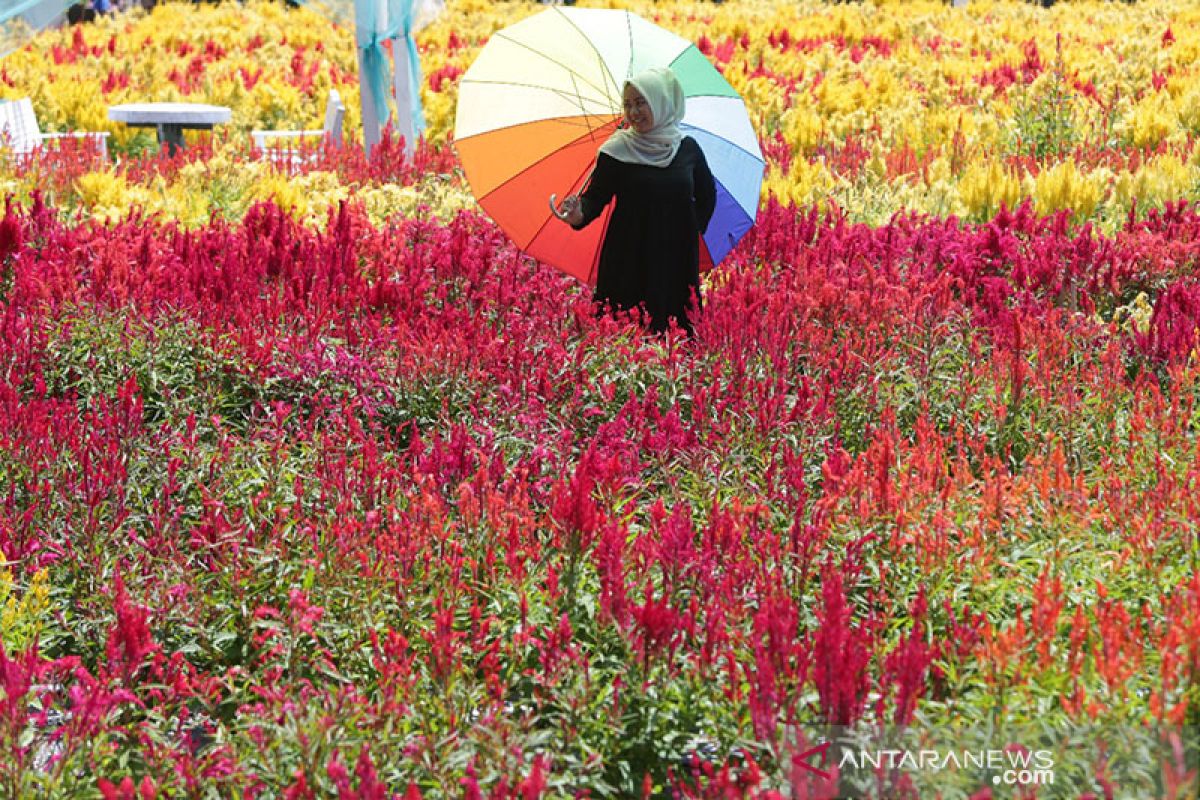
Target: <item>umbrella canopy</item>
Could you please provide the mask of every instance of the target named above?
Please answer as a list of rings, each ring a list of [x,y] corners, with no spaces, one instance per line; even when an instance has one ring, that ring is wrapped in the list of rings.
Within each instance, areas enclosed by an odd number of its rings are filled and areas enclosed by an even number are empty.
[[[720,262],[755,222],[765,161],[742,99],[717,70],[692,43],[628,11],[554,6],[494,33],[460,81],[454,140],[468,181],[483,208],[527,254],[593,285],[600,247],[612,207],[596,222],[578,233],[553,217],[547,199],[551,193],[561,197],[584,188],[599,148],[621,122],[622,93],[625,80],[650,67],[670,67],[681,82],[687,101],[681,130],[695,139],[703,150],[717,184],[717,208],[701,243],[701,270]]]

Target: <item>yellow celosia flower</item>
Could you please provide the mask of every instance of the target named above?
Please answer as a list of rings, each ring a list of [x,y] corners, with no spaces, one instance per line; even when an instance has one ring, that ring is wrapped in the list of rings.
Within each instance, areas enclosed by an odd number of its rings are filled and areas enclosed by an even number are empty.
[[[1123,330],[1127,332],[1145,333],[1148,329],[1153,313],[1153,308],[1146,293],[1141,291],[1129,304],[1115,308],[1113,315],[1113,321]]]
[[[1131,143],[1137,148],[1154,148],[1178,130],[1179,113],[1174,110],[1174,105],[1168,95],[1153,95],[1134,107],[1131,117],[1125,124]]]
[[[1127,207],[1136,202],[1140,205],[1158,206],[1185,196],[1200,182],[1200,171],[1195,164],[1185,164],[1178,156],[1168,154],[1153,159],[1135,172],[1123,171],[1114,180],[1114,198],[1121,207]]]
[[[822,116],[806,105],[800,105],[792,108],[783,113],[781,120],[781,125],[783,136],[795,155],[802,158],[811,154],[822,138],[824,131],[824,122]]]
[[[1200,82],[1181,96],[1176,106],[1176,111],[1180,124],[1187,135],[1193,138],[1200,137]]]
[[[106,170],[88,172],[78,178],[76,182],[80,203],[94,219],[105,222],[112,222],[125,217],[135,208],[148,212],[157,211],[157,204],[154,197],[144,186],[130,185],[123,176]]]
[[[32,645],[40,634],[47,620],[49,608],[49,587],[48,574],[45,569],[37,570],[24,593],[18,593],[13,574],[1,552],[0,554],[0,642],[8,652],[21,651]]]
[[[415,185],[403,187],[392,185],[368,188],[356,193],[355,199],[362,203],[373,224],[380,225],[395,217],[431,216],[444,220],[450,219],[464,210],[476,208],[476,202],[467,189],[459,184],[448,181],[439,176],[431,176]]]
[[[824,164],[801,158],[793,160],[785,179],[776,170],[771,170],[766,180],[766,191],[779,197],[781,201],[799,205],[807,205],[824,196],[836,183]]]
[[[958,195],[968,217],[980,221],[990,219],[1003,207],[1014,208],[1018,203],[1021,191],[1021,182],[1012,170],[1005,168],[997,159],[985,162],[975,162],[968,165],[958,183]]]
[[[1063,210],[1070,210],[1076,219],[1091,217],[1104,193],[1104,183],[1100,173],[1085,174],[1070,159],[1041,172],[1030,180],[1031,185],[1028,190],[1038,214],[1047,215]]]
[[[929,0],[879,0],[870,4],[830,4],[808,0],[733,0],[720,4],[691,0],[598,0],[597,5],[630,8],[693,42],[705,39],[727,80],[742,94],[753,124],[765,140],[779,133],[790,151],[791,169],[770,165],[763,193],[794,204],[837,204],[854,218],[875,221],[899,210],[986,218],[1000,206],[1033,198],[1040,212],[1069,208],[1076,218],[1121,224],[1130,205],[1196,197],[1200,186],[1200,11],[1191,0],[1128,4],[1084,0],[1043,10],[1027,3],[975,0],[964,10]],[[236,217],[258,199],[275,198],[300,219],[323,225],[325,212],[342,197],[358,197],[379,220],[393,213],[449,213],[474,204],[458,176],[420,181],[412,187],[341,185],[333,176],[287,178],[247,158],[248,132],[255,128],[320,128],[326,93],[336,87],[348,105],[344,128],[349,146],[356,146],[361,128],[354,31],[332,24],[308,8],[288,9],[267,0],[249,0],[244,4],[160,4],[151,11],[114,14],[91,25],[43,31],[34,44],[7,55],[0,96],[32,97],[44,130],[107,130],[117,163],[153,142],[153,132],[107,121],[106,106],[122,102],[182,99],[230,106],[234,118],[211,135],[218,152],[208,163],[157,176],[111,182],[87,175],[55,203],[108,220],[133,205],[197,226],[214,213]],[[469,67],[486,38],[506,25],[543,10],[537,4],[447,0],[447,11],[417,35],[426,83],[422,90],[429,141],[444,144],[453,129],[458,90],[453,76]],[[1112,146],[1158,148],[1168,152],[1134,169],[1097,168]],[[0,163],[0,184],[24,199],[36,188],[32,179]],[[1045,156],[1036,178],[1013,166],[1038,136],[1037,149]]]
[[[270,200],[298,221],[319,225],[327,220],[330,210],[349,197],[349,188],[339,182],[335,173],[316,171],[290,177],[279,172],[263,176],[253,185],[251,197],[258,200]]]

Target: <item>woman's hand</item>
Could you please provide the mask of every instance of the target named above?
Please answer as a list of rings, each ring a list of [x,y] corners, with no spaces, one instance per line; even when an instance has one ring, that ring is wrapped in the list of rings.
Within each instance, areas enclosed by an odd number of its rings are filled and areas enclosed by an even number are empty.
[[[582,224],[583,214],[580,200],[578,194],[571,194],[563,199],[561,206],[557,204],[557,198],[555,194],[551,194],[549,200],[551,209],[555,216],[574,227]]]

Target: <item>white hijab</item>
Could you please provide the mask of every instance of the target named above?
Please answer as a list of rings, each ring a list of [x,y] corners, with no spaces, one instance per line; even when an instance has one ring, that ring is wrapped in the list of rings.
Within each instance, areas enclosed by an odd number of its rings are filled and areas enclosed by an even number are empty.
[[[683,135],[678,126],[685,113],[685,98],[681,84],[670,68],[659,67],[649,69],[629,79],[626,85],[632,85],[643,95],[650,107],[655,127],[643,135],[630,128],[619,129],[599,148],[600,152],[626,163],[665,167],[671,163],[679,148]]]

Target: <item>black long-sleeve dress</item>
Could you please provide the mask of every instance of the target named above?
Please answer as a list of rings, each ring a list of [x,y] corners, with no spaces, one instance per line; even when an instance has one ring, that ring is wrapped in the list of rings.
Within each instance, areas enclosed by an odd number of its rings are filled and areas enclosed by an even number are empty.
[[[581,196],[582,221],[576,230],[592,222],[615,196],[616,202],[601,250],[594,298],[621,311],[643,305],[653,331],[664,331],[673,317],[684,330],[692,330],[688,314],[694,298],[699,304],[699,235],[705,231],[716,207],[715,182],[699,145],[690,137],[684,137],[673,161],[666,167],[625,163],[601,152],[589,183]]]

